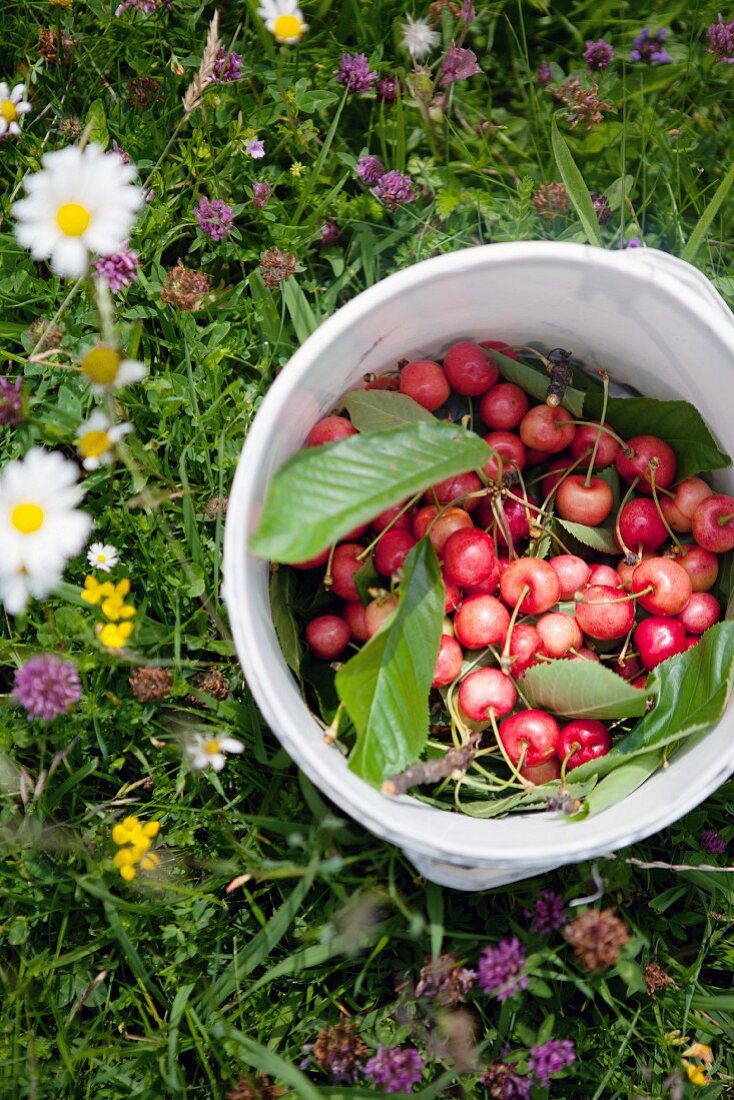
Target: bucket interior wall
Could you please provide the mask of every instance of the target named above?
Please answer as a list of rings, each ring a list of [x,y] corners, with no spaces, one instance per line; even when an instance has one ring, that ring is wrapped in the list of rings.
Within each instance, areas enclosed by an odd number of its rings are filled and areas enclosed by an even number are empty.
[[[499,246],[440,258],[451,263],[411,279],[408,271],[386,281],[361,309],[354,301],[318,331],[294,358],[270,392],[249,435],[231,497],[228,518],[227,599],[239,652],[249,681],[264,715],[296,761],[330,797],[374,832],[412,849],[456,863],[501,866],[578,859],[623,845],[650,833],[678,816],[721,782],[734,763],[734,740],[729,716],[702,741],[678,754],[674,763],[616,806],[591,819],[571,824],[548,815],[519,815],[488,822],[430,808],[409,797],[391,801],[351,774],[339,752],[323,744],[321,729],[307,711],[280,651],[269,613],[266,563],[244,555],[245,537],[256,529],[267,485],[274,472],[301,444],[314,421],[331,410],[345,390],[362,385],[365,373],[394,369],[398,359],[437,356],[457,339],[502,339],[514,345],[531,341],[568,349],[591,366],[605,366],[614,380],[630,384],[646,395],[662,398],[682,397],[696,405],[722,444],[734,447],[729,410],[734,393],[733,341],[720,318],[718,331],[695,294],[673,294],[669,277],[614,256],[595,264],[594,251],[570,246]],[[732,490],[732,474],[726,470],[714,479],[721,490]],[[477,262],[478,252],[497,254],[497,262]]]

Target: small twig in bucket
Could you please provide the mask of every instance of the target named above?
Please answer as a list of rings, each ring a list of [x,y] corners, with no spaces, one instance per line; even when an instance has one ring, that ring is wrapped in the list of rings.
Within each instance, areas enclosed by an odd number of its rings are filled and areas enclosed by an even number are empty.
[[[559,347],[548,353],[548,369],[551,379],[546,395],[545,401],[548,406],[555,407],[559,405],[563,399],[565,392],[573,377],[572,365],[570,361],[572,353]]]
[[[450,749],[442,756],[423,763],[414,764],[403,771],[385,780],[382,786],[383,793],[394,796],[406,793],[411,787],[435,782],[451,775],[456,772],[463,773],[470,767],[475,758],[478,746],[477,741],[472,741],[457,749]]]

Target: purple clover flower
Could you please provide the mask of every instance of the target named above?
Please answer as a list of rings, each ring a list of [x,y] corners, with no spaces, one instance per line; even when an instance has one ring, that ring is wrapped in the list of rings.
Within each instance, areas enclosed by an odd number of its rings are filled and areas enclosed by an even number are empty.
[[[193,213],[202,232],[216,242],[221,241],[230,233],[233,225],[233,209],[222,200],[216,199],[211,200],[206,197],[201,197],[198,206],[194,206]]]
[[[255,181],[252,186],[253,194],[253,202],[256,207],[261,208],[265,206],[272,194],[272,189],[267,182],[259,181]]]
[[[171,6],[171,0],[122,0],[115,11],[115,16],[119,16],[127,9],[131,8],[135,11],[145,14],[151,14],[155,12],[158,7],[164,7],[169,11]]]
[[[22,379],[19,375],[13,381],[4,377],[0,377],[0,425],[7,426],[15,426],[23,420],[23,406],[21,390]]]
[[[641,61],[654,64],[661,64],[670,63],[671,59],[668,53],[663,47],[663,43],[668,33],[667,29],[661,27],[655,35],[651,35],[649,28],[644,28],[633,42],[633,48],[630,55],[631,60],[637,62]]]
[[[600,225],[604,225],[608,222],[612,212],[607,198],[603,193],[591,192],[591,198],[593,207],[598,219]]]
[[[576,1059],[573,1041],[562,1039],[551,1039],[541,1045],[531,1047],[530,1056],[528,1062],[530,1072],[534,1074],[542,1086],[549,1088],[551,1075],[574,1063]]]
[[[716,60],[734,66],[734,21],[725,24],[722,14],[718,14],[718,22],[710,25],[707,31],[709,42],[708,52],[714,55]]]
[[[380,177],[376,185],[372,190],[372,194],[384,204],[387,209],[392,210],[414,201],[416,196],[409,177],[395,170],[391,170]]]
[[[246,144],[245,153],[255,160],[263,158],[265,155],[264,141],[257,139],[253,139]]]
[[[391,74],[387,74],[378,79],[375,86],[376,95],[378,99],[387,104],[392,104],[396,102],[399,86],[399,82],[396,76]]]
[[[358,177],[364,182],[368,184],[376,183],[379,179],[386,174],[386,170],[378,157],[371,155],[367,155],[360,158],[356,166],[355,171]]]
[[[476,55],[473,50],[457,46],[452,43],[449,47],[441,63],[441,85],[447,85],[465,80],[472,76],[482,72],[481,68],[478,63]]]
[[[723,853],[727,847],[726,842],[722,836],[714,829],[705,829],[700,838],[701,847],[706,853],[719,855]]]
[[[622,238],[617,247],[621,249],[638,248],[642,246],[641,238],[637,236],[634,236],[630,238]]]
[[[334,74],[338,82],[346,87],[351,94],[363,94],[371,91],[378,75],[376,71],[370,71],[368,58],[363,54],[357,53],[353,55],[344,52],[338,68]]]
[[[373,1084],[389,1093],[410,1091],[414,1085],[420,1080],[425,1063],[418,1051],[413,1047],[385,1047],[379,1045],[376,1053],[365,1065],[364,1072],[371,1079]]]
[[[116,153],[124,165],[129,165],[132,163],[131,158],[128,153],[121,148],[116,140],[113,138],[112,145],[112,152]]]
[[[527,987],[528,977],[522,972],[526,959],[526,952],[518,938],[513,936],[500,941],[495,947],[486,947],[480,957],[477,970],[478,983],[483,992],[494,994],[498,1001],[503,1001]]]
[[[532,920],[530,931],[541,936],[546,936],[561,927],[566,922],[566,913],[565,904],[562,897],[552,890],[543,890],[535,900],[533,910],[525,910],[525,917]]]
[[[475,19],[476,15],[474,4],[469,0],[464,0],[460,12],[460,18],[467,26]]]
[[[320,244],[324,246],[329,246],[335,243],[340,234],[340,229],[336,222],[332,219],[327,219],[320,228]]]
[[[540,87],[545,87],[552,81],[552,72],[550,63],[547,59],[543,59],[539,64],[536,71],[536,84]]]
[[[595,41],[586,40],[586,48],[583,54],[584,60],[589,68],[593,70],[601,71],[607,68],[613,59],[614,55],[614,48],[602,38]]]
[[[102,258],[95,263],[95,273],[106,282],[112,292],[116,293],[129,286],[138,279],[139,258],[135,251],[124,250]]]
[[[224,47],[220,47],[215,60],[211,82],[218,84],[234,82],[242,77],[244,73],[244,64],[242,56],[234,51],[227,52]]]
[[[76,666],[71,662],[58,658],[52,654],[43,654],[30,659],[19,669],[15,672],[13,697],[25,708],[29,719],[37,718],[48,721],[67,713],[81,698],[81,686]]]

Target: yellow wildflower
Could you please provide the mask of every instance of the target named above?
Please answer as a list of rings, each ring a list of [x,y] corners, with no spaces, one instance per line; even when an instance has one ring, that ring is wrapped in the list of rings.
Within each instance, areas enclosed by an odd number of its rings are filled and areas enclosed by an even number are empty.
[[[127,865],[120,868],[120,875],[127,883],[135,879],[137,873],[134,866],[129,866]]]
[[[97,630],[99,639],[102,645],[109,649],[119,649],[124,647],[133,630],[132,623],[128,622],[117,623],[97,624]]]
[[[689,1048],[682,1052],[683,1057],[691,1057],[699,1059],[706,1065],[711,1065],[714,1059],[711,1047],[707,1044],[695,1042]]]
[[[703,1087],[709,1084],[710,1080],[701,1066],[696,1065],[683,1059],[682,1063],[689,1079],[695,1086]]]
[[[298,178],[303,175],[305,170],[304,165],[300,162],[293,162],[290,168],[290,173],[293,177]]]
[[[98,605],[103,598],[113,595],[115,591],[115,587],[112,583],[108,581],[101,583],[97,581],[95,577],[91,575],[86,575],[84,583],[84,587],[81,592],[81,598],[86,602],[93,605]]]

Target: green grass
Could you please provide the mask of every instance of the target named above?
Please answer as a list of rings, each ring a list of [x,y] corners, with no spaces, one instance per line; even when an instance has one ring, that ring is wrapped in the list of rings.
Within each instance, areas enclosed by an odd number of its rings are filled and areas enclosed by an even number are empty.
[[[0,712],[0,845],[0,1095],[14,1098],[223,1097],[244,1072],[266,1072],[294,1097],[379,1095],[368,1084],[338,1088],[315,1064],[299,1070],[305,1045],[346,1012],[368,1044],[415,1043],[429,1062],[417,1095],[486,1095],[456,1049],[462,1019],[396,992],[396,981],[415,980],[426,956],[448,952],[473,965],[483,947],[515,933],[528,948],[528,991],[502,1004],[477,992],[470,997],[478,1070],[508,1051],[520,1064],[540,1033],[576,1041],[577,1063],[533,1098],[726,1097],[734,1090],[733,877],[726,859],[701,852],[700,832],[713,827],[733,844],[731,782],[674,827],[616,856],[482,894],[464,895],[424,882],[400,853],[336,813],[296,770],[260,718],[239,672],[220,595],[223,525],[205,505],[228,490],[245,434],[268,385],[301,341],[340,305],[388,273],[431,255],[489,241],[543,238],[583,241],[597,233],[604,248],[632,236],[691,260],[734,302],[732,69],[706,54],[705,30],[719,12],[716,4],[585,2],[496,2],[481,8],[466,37],[484,69],[429,110],[399,44],[399,21],[424,10],[397,3],[313,2],[304,11],[312,30],[298,49],[278,49],[250,4],[220,3],[222,37],[246,59],[243,80],[207,90],[203,107],[180,127],[183,95],[199,64],[212,3],[173,0],[171,14],[113,16],[112,0],[74,0],[70,8],[6,0],[1,13],[3,79],[28,81],[33,108],[20,138],[0,142],[3,194],[0,206],[0,354],[9,375],[24,374],[28,418],[1,434],[3,464],[38,443],[75,455],[74,434],[96,403],[78,376],[29,359],[31,321],[63,312],[63,353],[74,355],[100,331],[92,298],[34,263],[13,239],[9,206],[43,150],[63,147],[62,122],[74,118],[129,152],[155,192],[132,237],[141,258],[141,280],[114,299],[124,346],[150,366],[147,381],[120,393],[120,414],[136,428],[116,466],[84,477],[95,538],[117,545],[138,611],[131,647],[136,664],[161,663],[174,675],[172,693],[159,704],[136,702],[128,681],[134,665],[101,649],[94,635],[95,612],[78,597],[86,571],[83,555],[69,563],[62,591],[5,624],[0,646],[0,690],[11,691],[13,671],[34,652],[63,652],[79,664],[85,692],[78,708],[51,724],[31,723],[9,699]],[[617,906],[633,936],[616,966],[588,975],[558,932],[544,941],[531,933],[525,912],[541,889],[556,889],[569,901],[597,892],[597,906]],[[590,133],[571,129],[549,91],[533,81],[541,58],[553,61],[555,82],[583,70],[584,41],[603,36],[614,43],[618,59],[600,78],[600,96],[615,109]],[[130,812],[161,821],[162,870],[141,883],[125,885],[112,864],[111,825]],[[405,83],[396,106],[344,95],[332,76],[343,50],[365,52],[380,73],[396,72]],[[355,160],[368,151],[413,177],[418,201],[392,214],[354,178]],[[194,729],[230,732],[247,746],[218,777],[187,771],[179,742]],[[198,313],[179,313],[159,300],[165,274],[180,259],[210,276],[212,293]],[[237,228],[219,245],[197,232],[191,210],[202,193],[234,204]],[[644,24],[669,26],[670,66],[628,64],[632,40]],[[571,193],[571,213],[555,220],[539,217],[531,198],[541,183],[565,179]],[[258,271],[260,254],[275,246],[295,255],[298,273],[281,289],[267,288]],[[699,1088],[682,1077],[681,1053],[694,1039],[713,1047],[712,1084]],[[38,55],[41,26],[62,29],[78,41],[66,66],[47,66]],[[196,672],[220,670],[231,686],[228,699],[200,707],[189,701]],[[162,82],[149,109],[130,107],[125,86],[142,75]],[[640,975],[652,959],[676,982],[649,998]],[[589,191],[606,192],[614,213],[605,227],[591,223]],[[262,211],[250,202],[253,180],[268,180],[275,193]],[[266,158],[255,163],[243,153],[251,129],[266,142]],[[336,245],[320,247],[320,227],[330,217],[341,227]],[[446,11],[440,28],[447,47],[455,25]]]

